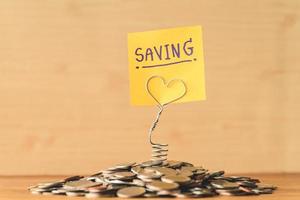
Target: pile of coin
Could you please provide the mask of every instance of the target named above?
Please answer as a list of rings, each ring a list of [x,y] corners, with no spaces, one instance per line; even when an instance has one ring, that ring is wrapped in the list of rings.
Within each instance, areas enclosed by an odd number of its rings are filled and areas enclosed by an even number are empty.
[[[79,176],[73,176],[59,181],[44,183],[29,187],[32,194],[55,195],[84,196],[89,198],[98,197],[121,197],[125,198],[142,197],[170,197],[189,198],[206,197],[218,195],[230,195],[234,196],[268,194],[272,193],[277,187],[271,185],[261,184],[259,180],[248,177],[240,176],[224,176],[224,171],[210,172],[202,167],[194,165],[190,163],[179,161],[157,161],[147,161],[139,164],[135,163],[125,163],[114,166],[87,177]]]

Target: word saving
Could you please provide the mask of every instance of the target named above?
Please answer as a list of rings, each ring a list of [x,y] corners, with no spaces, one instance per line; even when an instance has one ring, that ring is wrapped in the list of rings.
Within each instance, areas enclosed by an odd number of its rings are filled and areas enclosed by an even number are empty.
[[[182,44],[178,43],[174,44],[166,44],[158,46],[154,46],[153,48],[148,48],[144,49],[139,47],[135,49],[136,61],[141,62],[145,61],[162,60],[169,60],[172,58],[180,58],[183,54],[189,56],[193,54],[194,47],[192,45],[192,38],[190,38]]]

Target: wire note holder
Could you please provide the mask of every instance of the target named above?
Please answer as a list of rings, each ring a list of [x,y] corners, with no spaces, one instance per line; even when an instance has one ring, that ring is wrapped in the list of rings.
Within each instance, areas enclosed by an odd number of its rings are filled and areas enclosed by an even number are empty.
[[[149,141],[152,147],[152,149],[151,160],[155,162],[161,162],[167,160],[168,152],[168,144],[162,144],[153,142],[152,137],[153,132],[157,126],[162,113],[165,107],[170,104],[178,100],[183,98],[186,94],[187,92],[187,88],[186,83],[181,79],[177,79],[177,78],[169,80],[168,82],[161,76],[154,75],[147,79],[146,86],[147,93],[154,99],[157,104],[157,106],[159,110],[154,121],[153,122],[149,130]],[[184,88],[182,93],[178,96],[164,103],[160,102],[150,90],[150,86],[149,85],[150,81],[155,78],[158,78],[162,80],[165,86],[168,87],[172,85],[172,83],[176,82],[180,82],[183,84]]]

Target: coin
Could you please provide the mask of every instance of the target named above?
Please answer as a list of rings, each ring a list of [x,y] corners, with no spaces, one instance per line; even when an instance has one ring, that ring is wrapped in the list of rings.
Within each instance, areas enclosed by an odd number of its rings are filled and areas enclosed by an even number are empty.
[[[38,184],[38,188],[40,188],[44,189],[57,187],[61,186],[64,182],[65,181],[56,181],[52,182],[42,183]]]
[[[86,192],[85,197],[90,198],[95,198],[103,196],[99,193],[87,193]]]
[[[33,190],[29,191],[32,193],[30,194],[38,195],[43,193],[38,191]]]
[[[133,178],[137,175],[132,172],[125,171],[123,172],[117,172],[112,175],[118,178],[124,179]]]
[[[66,182],[79,180],[80,179],[84,177],[82,176],[70,176],[72,177],[65,178],[64,181]]]
[[[31,188],[30,191],[33,192],[40,193],[44,192],[51,191],[51,189],[42,188],[36,187],[35,188]]]
[[[241,191],[242,190],[249,193],[253,192],[254,191],[250,188],[248,188],[244,186],[240,186],[238,187]]]
[[[181,170],[185,170],[192,171],[193,172],[198,170],[199,168],[198,167],[188,166],[185,166],[181,167]],[[200,169],[201,169],[201,168],[200,167]]]
[[[73,192],[69,191],[71,192],[66,192],[66,195],[69,196],[74,196],[72,197],[79,196],[83,196],[86,194],[83,192]]]
[[[183,164],[183,162],[179,161],[170,160],[168,161],[167,162],[169,167],[174,168],[178,168],[182,166]]]
[[[51,192],[42,192],[43,195],[55,195]]]
[[[193,174],[198,175],[202,175],[206,173],[208,171],[204,169],[199,169],[195,171],[194,170]]]
[[[143,195],[145,193],[145,189],[143,187],[131,186],[132,187],[127,187],[120,189],[117,191],[117,195],[118,197],[127,198],[137,197]]]
[[[66,193],[66,190],[62,189],[56,189],[51,191],[53,192],[51,193],[61,195]]]
[[[151,192],[148,191],[148,192],[143,195],[144,197],[149,198],[153,198],[158,197],[157,193]]]
[[[103,185],[97,185],[99,186],[95,186],[87,188],[87,191],[94,193],[105,191],[107,188],[107,186]]]
[[[143,170],[144,169],[139,166],[135,166],[131,168],[131,171],[136,174],[137,174],[143,171]]]
[[[146,179],[156,179],[161,177],[162,175],[158,173],[155,171],[147,171],[149,172],[144,171],[140,173],[136,176],[139,178],[143,180]]]
[[[273,193],[273,189],[269,188],[257,188],[259,189],[255,189],[251,190],[255,192],[256,191],[259,191],[255,193],[260,194],[269,194]]]
[[[112,170],[127,169],[136,164],[135,162],[130,162],[126,163],[121,163],[107,169]]]
[[[137,179],[133,179],[132,184],[137,186],[141,186],[144,187],[145,186],[145,182],[141,181],[143,180]]]
[[[262,189],[276,189],[277,187],[273,185],[267,184],[258,183],[257,185],[256,183],[257,187],[258,187]]]
[[[207,197],[215,195],[215,193],[211,190],[204,188],[200,188],[202,189],[194,190],[193,189],[192,194],[196,196],[194,197]]]
[[[218,172],[213,172],[209,174],[209,178],[213,178],[216,177],[221,176],[226,172],[222,171],[216,171]]]
[[[248,181],[241,181],[237,182],[239,185],[252,188],[256,188],[257,187],[256,182]]]
[[[163,161],[157,160],[154,161],[150,160],[152,161],[148,161],[141,163],[142,168],[143,167],[148,167],[161,165]]]
[[[84,196],[88,198],[103,197],[123,197],[127,198],[136,197],[168,197],[197,198],[218,195],[242,196],[247,195],[253,195],[270,194],[277,188],[273,185],[263,184],[257,179],[243,176],[225,176],[225,171],[208,172],[208,170],[183,161],[155,161],[151,160],[138,164],[134,162],[130,162],[116,165],[105,170],[101,170],[95,174],[86,177],[80,176],[76,176],[68,177],[62,180],[41,183],[27,188],[32,194],[53,195]]]
[[[192,163],[180,161],[182,162],[182,166],[193,167],[194,165]]]
[[[150,183],[146,184],[146,187],[150,189],[155,191],[166,190],[173,190],[178,188],[180,186],[176,183],[168,183],[160,181],[153,181]]]
[[[184,169],[180,169],[182,170],[178,171],[178,175],[184,176],[188,176],[189,177],[195,174],[192,172],[192,171]]]
[[[166,175],[168,176],[164,176],[160,179],[164,182],[169,183],[176,183],[181,184],[188,183],[191,179],[189,177],[180,175]]]
[[[239,186],[239,184],[233,182],[229,182],[224,180],[212,180],[210,183],[216,188],[222,189],[225,188],[238,188]]]
[[[171,168],[163,167],[156,167],[152,169],[154,169],[154,170],[163,175],[177,175],[178,173],[177,171]]]
[[[82,189],[95,186],[100,185],[102,184],[100,183],[94,182],[83,179],[75,181],[65,183],[64,186],[64,188],[75,189]]]

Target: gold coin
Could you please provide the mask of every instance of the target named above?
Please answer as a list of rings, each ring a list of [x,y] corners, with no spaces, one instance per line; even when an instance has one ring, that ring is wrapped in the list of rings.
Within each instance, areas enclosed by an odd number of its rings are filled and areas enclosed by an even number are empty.
[[[147,184],[146,187],[151,190],[157,191],[166,190],[173,190],[178,188],[180,186],[176,183],[170,183],[159,181],[152,181],[152,182]]]
[[[164,176],[160,179],[164,182],[169,183],[177,183],[181,184],[188,183],[191,179],[189,177],[185,176],[177,175],[173,175],[175,176]]]
[[[127,198],[137,197],[143,195],[145,193],[145,189],[142,187],[130,186],[132,187],[127,187],[120,189],[117,191],[117,195],[118,197]]]

